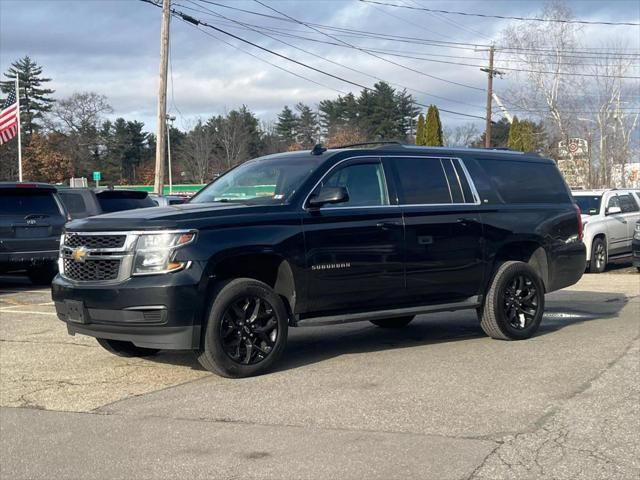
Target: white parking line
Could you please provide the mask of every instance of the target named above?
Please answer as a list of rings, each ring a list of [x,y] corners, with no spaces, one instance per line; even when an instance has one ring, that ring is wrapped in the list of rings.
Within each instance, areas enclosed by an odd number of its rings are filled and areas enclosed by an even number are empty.
[[[58,315],[54,312],[42,312],[36,311],[16,310],[10,310],[7,308],[0,308],[0,312],[13,313],[35,314],[44,315]],[[9,307],[12,308],[16,308],[14,307]]]

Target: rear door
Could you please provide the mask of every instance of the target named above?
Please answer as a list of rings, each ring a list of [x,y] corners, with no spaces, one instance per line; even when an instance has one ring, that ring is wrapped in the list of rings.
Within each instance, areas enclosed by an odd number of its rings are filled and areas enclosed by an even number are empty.
[[[620,207],[622,210],[622,215],[626,222],[627,234],[625,245],[626,245],[626,251],[631,251],[631,245],[636,223],[640,218],[640,208],[636,200],[631,192],[625,194],[621,194],[618,196]]]
[[[329,205],[316,210],[306,209],[303,218],[305,240],[309,306],[308,312],[328,312],[336,310],[343,312],[373,310],[377,308],[394,306],[403,293],[403,233],[401,212],[389,193],[385,172],[379,158],[359,158],[345,161],[332,169],[323,179],[312,193],[317,193],[322,186],[345,187],[349,195],[349,201],[341,204]]]
[[[453,158],[423,157],[391,157],[384,160],[394,172],[405,228],[405,249],[406,303],[413,305],[459,302],[479,294],[484,271],[482,225],[478,209],[479,200],[460,160]]]
[[[0,252],[7,253],[21,252],[25,254],[32,252],[54,251],[59,248],[59,240],[65,221],[65,213],[60,201],[56,198],[54,190],[42,188],[29,188],[21,187],[0,189]]]
[[[605,199],[606,228],[608,239],[608,255],[618,255],[623,254],[630,250],[630,243],[628,231],[628,220],[622,212],[616,213],[609,213],[609,210],[614,207],[618,207],[622,209],[618,193],[612,192]]]

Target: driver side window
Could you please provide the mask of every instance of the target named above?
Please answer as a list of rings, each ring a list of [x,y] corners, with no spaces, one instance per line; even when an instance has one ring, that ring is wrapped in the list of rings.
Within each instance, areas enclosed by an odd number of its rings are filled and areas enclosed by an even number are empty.
[[[616,195],[611,197],[610,198],[607,205],[607,209],[611,208],[612,207],[620,207],[619,200],[618,196]]]
[[[349,201],[325,207],[326,208],[339,208],[359,206],[378,206],[389,205],[389,197],[383,169],[381,163],[369,163],[365,164],[356,164],[343,167],[332,173],[322,182],[321,187],[345,187],[349,196]]]

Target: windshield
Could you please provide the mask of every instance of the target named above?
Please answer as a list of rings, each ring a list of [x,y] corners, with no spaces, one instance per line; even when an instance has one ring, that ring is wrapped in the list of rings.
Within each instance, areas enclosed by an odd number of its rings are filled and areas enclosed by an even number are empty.
[[[586,195],[582,195],[578,196],[574,196],[574,200],[579,207],[582,214],[587,215],[595,215],[599,214],[602,197],[597,195],[592,196]]]
[[[226,173],[196,195],[189,203],[225,202],[237,202],[255,204],[263,204],[286,203],[315,169],[320,162],[321,158],[309,156],[311,158],[281,158],[261,159],[249,161]]]

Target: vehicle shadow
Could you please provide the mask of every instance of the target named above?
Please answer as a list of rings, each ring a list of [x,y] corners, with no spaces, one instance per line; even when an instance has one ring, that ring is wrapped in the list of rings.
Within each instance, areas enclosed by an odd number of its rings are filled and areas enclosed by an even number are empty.
[[[341,325],[318,327],[290,328],[288,343],[282,358],[275,367],[274,372],[285,371],[323,362],[342,355],[363,353],[465,341],[486,337],[479,324],[475,311],[469,310],[418,316],[408,327],[397,329],[388,329],[380,328],[366,321]],[[625,295],[617,293],[602,293],[587,291],[564,291],[547,296],[545,315],[536,337],[548,335],[568,326],[589,321],[602,321],[617,316],[619,312],[627,303],[628,299]],[[147,358],[151,361],[186,366],[203,371],[192,352],[175,352],[165,351],[157,356]]]

